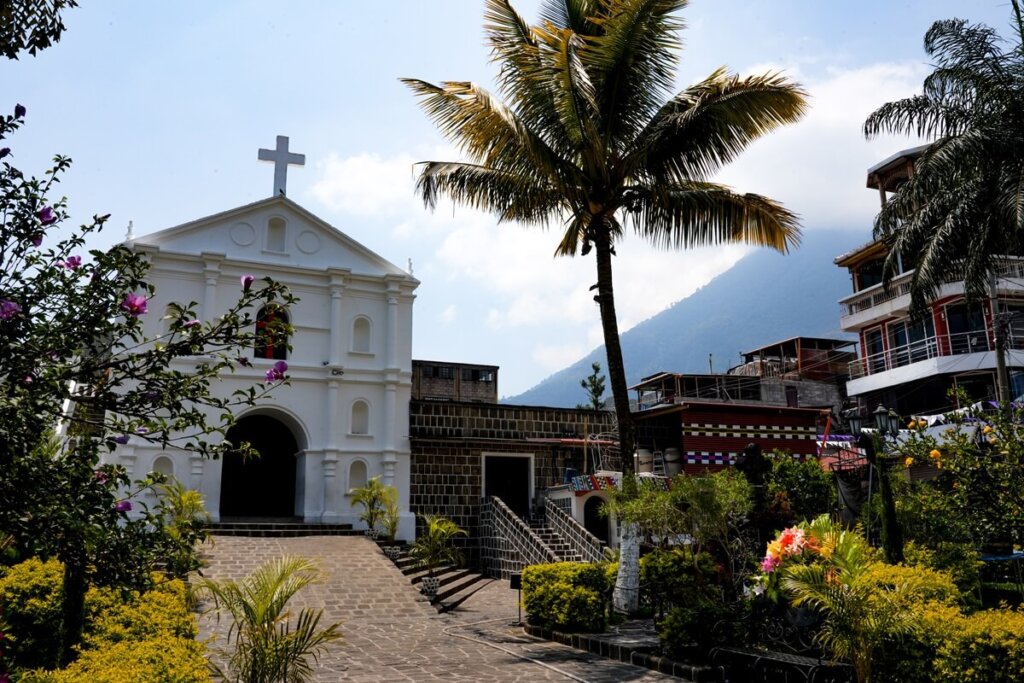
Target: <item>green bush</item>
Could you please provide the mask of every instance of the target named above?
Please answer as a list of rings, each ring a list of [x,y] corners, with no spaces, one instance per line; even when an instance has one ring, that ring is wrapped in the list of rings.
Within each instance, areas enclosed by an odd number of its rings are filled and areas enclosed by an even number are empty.
[[[609,582],[609,574],[605,564],[555,563],[527,566],[522,572],[523,605],[532,622],[550,628],[567,631],[595,632],[604,630],[606,622],[606,610],[607,596],[612,586]]]
[[[126,683],[140,681],[191,683],[210,680],[203,645],[195,641],[198,631],[195,619],[188,609],[186,585],[180,580],[158,581],[156,588],[145,593],[123,592],[108,588],[90,589],[86,596],[86,626],[78,660],[61,671],[45,671],[56,666],[60,652],[61,607],[60,598],[63,581],[63,565],[55,560],[44,561],[34,558],[8,568],[0,579],[0,601],[9,630],[5,638],[5,655],[18,669],[35,669],[18,679],[25,683],[68,683],[82,681],[101,683]]]
[[[663,651],[670,658],[682,660],[688,657],[688,645],[695,644],[705,649],[719,642],[722,632],[728,628],[730,612],[728,607],[721,598],[710,595],[697,595],[690,603],[673,607],[659,625],[659,637]]]
[[[950,575],[960,592],[965,603],[970,606],[977,607],[977,593],[980,583],[980,570],[983,564],[979,558],[979,553],[968,543],[941,542],[932,547],[925,547],[909,540],[904,547],[905,559],[908,564],[944,571]]]
[[[789,452],[775,451],[770,454],[771,468],[765,479],[768,506],[777,512],[791,515],[796,520],[808,520],[830,511],[835,504],[837,497],[834,476],[824,470],[817,458],[808,458],[802,461],[795,459]]]
[[[62,621],[61,600],[61,589],[63,578],[63,565],[56,560],[42,561],[35,557],[24,562],[7,568],[0,577],[0,608],[9,629],[5,638],[5,657],[21,667],[30,668],[56,666],[60,655],[60,645],[59,636]]]
[[[719,567],[712,556],[705,552],[697,553],[696,558],[688,548],[677,547],[669,550],[658,549],[641,558],[640,567],[641,589],[650,604],[668,603],[674,605],[681,605],[691,602],[700,591],[710,584],[716,584],[720,578]]]

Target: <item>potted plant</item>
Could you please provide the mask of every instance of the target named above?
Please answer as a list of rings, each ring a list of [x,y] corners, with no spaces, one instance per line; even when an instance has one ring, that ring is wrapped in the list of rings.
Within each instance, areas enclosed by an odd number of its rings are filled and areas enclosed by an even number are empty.
[[[381,521],[383,533],[386,539],[387,544],[382,548],[387,557],[393,561],[397,561],[401,553],[401,547],[395,544],[395,539],[400,521],[400,508],[398,502],[397,490],[393,487],[387,487]]]
[[[410,549],[410,554],[418,568],[426,568],[427,576],[423,578],[421,592],[429,598],[433,598],[437,592],[439,580],[434,573],[439,566],[447,564],[461,564],[463,557],[462,552],[452,544],[456,535],[466,535],[466,531],[447,518],[439,515],[423,515],[424,529]]]
[[[362,506],[364,511],[359,514],[359,519],[367,524],[366,535],[373,539],[377,538],[379,531],[377,527],[383,516],[388,495],[388,489],[394,488],[382,484],[379,477],[372,477],[365,486],[352,489],[352,504]]]

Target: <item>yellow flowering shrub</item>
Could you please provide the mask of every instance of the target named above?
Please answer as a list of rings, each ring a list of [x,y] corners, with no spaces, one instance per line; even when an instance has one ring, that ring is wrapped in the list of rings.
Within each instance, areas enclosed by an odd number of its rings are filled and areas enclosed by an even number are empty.
[[[935,679],[955,683],[1012,683],[1024,681],[1024,613],[1019,610],[997,609],[977,612],[961,619],[957,624],[957,632],[938,645],[934,669]]]
[[[604,565],[565,562],[526,566],[522,572],[523,606],[532,622],[554,629],[570,631],[602,631],[605,624],[605,594],[611,589]]]
[[[137,641],[170,636],[194,640],[198,632],[196,621],[187,608],[186,586],[179,580],[160,582],[156,588],[141,595],[133,594],[130,601],[114,606],[95,616],[89,626],[83,639],[83,648],[101,648],[124,640]]]
[[[60,653],[60,645],[57,637],[62,623],[60,596],[63,579],[63,565],[56,560],[42,561],[36,557],[0,571],[0,609],[9,628],[4,645],[7,656],[18,665],[29,668],[56,666]]]
[[[85,650],[75,662],[67,668],[56,672],[35,672],[21,678],[22,683],[120,683],[158,682],[163,683],[204,683],[211,680],[204,654],[204,645],[192,639],[170,636],[164,636],[139,640],[125,640],[94,649]]]

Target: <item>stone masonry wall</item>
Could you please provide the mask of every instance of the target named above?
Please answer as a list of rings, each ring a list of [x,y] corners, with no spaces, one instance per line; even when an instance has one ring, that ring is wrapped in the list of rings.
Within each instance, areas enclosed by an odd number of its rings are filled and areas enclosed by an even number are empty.
[[[479,561],[478,542],[480,535],[480,506],[483,493],[482,468],[484,453],[534,453],[534,491],[538,494],[549,486],[562,483],[566,467],[580,467],[581,450],[552,442],[530,441],[536,439],[582,438],[585,434],[608,430],[614,419],[608,413],[552,408],[540,408],[494,404],[414,401],[410,405],[411,470],[410,509],[417,514],[439,514],[449,517],[469,533],[466,546],[469,561],[474,565]]]

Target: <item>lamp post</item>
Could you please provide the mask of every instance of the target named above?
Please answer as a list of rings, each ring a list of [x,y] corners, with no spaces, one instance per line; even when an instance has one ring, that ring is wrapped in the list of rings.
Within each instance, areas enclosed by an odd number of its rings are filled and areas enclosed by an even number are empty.
[[[853,436],[858,437],[858,446],[864,453],[869,465],[877,471],[879,476],[879,493],[882,499],[881,524],[881,543],[886,561],[892,565],[903,561],[903,538],[896,514],[894,498],[889,478],[889,470],[893,460],[885,455],[885,444],[888,437],[895,437],[899,434],[901,419],[895,412],[879,405],[873,413],[877,437],[870,433],[863,431],[864,421],[856,407],[846,412],[847,421]]]

